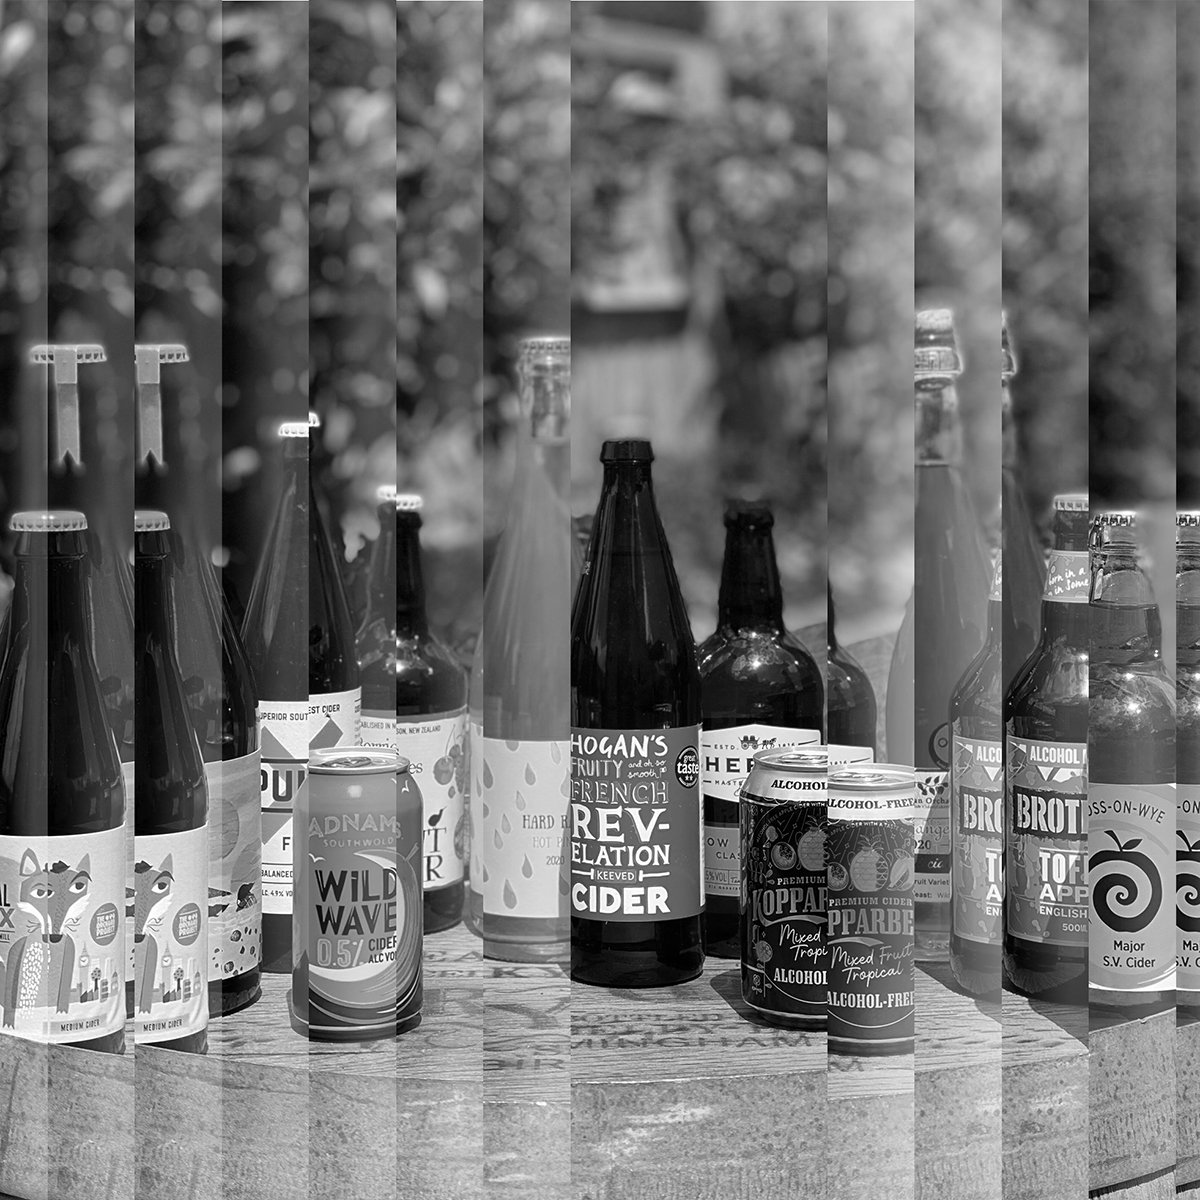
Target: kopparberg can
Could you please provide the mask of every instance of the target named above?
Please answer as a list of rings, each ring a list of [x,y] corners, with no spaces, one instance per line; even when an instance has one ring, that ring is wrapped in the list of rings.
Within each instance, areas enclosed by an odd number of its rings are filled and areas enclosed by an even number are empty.
[[[743,1000],[767,1022],[784,1026],[817,1029],[825,1028],[826,994],[825,943],[825,840],[827,748],[814,746],[757,753],[739,800],[741,851],[741,972]]]
[[[879,763],[858,763],[831,768],[828,779],[826,852],[827,856],[828,1048],[833,1053],[875,1055],[909,1053],[914,1047],[914,939],[913,910],[915,775],[913,767]]]
[[[422,999],[422,800],[405,759],[388,749],[344,746],[314,751],[309,759],[307,785],[297,802],[294,829],[293,1025],[311,1040],[362,1041],[394,1036],[419,1024]]]

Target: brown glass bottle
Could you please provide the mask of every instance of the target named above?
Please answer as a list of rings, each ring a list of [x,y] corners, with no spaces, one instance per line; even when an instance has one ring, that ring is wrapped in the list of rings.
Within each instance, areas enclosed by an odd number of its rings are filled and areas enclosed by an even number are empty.
[[[580,982],[618,987],[650,987],[682,982],[697,977],[703,968],[700,762],[699,758],[700,682],[693,639],[651,483],[652,448],[647,440],[605,441],[601,455],[604,471],[602,492],[573,613],[571,669],[571,977]]]
[[[875,758],[877,741],[877,704],[873,688],[865,671],[853,656],[838,643],[835,626],[835,612],[831,588],[827,586],[827,649],[826,720],[829,746],[862,747],[869,749],[871,758]]]

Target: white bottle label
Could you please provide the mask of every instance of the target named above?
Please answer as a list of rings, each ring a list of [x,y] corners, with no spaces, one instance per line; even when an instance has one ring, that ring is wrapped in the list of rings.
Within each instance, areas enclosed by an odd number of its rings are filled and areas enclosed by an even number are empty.
[[[209,955],[208,978],[212,981],[234,977],[261,965],[261,866],[260,753],[256,751],[240,758],[204,764],[209,803]]]
[[[462,882],[464,874],[465,840],[465,807],[464,798],[468,775],[467,750],[467,711],[465,707],[451,712],[423,716],[418,719],[402,718],[396,722],[396,750],[410,762],[410,771],[421,793],[423,804],[423,888],[428,892]]]
[[[83,1042],[112,1034],[123,1027],[125,1019],[125,832],[122,826],[98,833],[59,837],[0,837],[0,1032],[40,1042]]]
[[[360,716],[361,744],[368,747],[396,750],[396,718],[394,712],[378,712],[371,710],[364,710]]]
[[[260,780],[262,839],[261,883],[262,887],[262,912],[272,915],[290,915],[292,908],[292,814],[307,773],[309,726],[309,701],[263,701],[258,705],[259,736],[261,752]]]
[[[206,1029],[208,1017],[206,974],[208,915],[208,829],[206,825],[184,832],[136,838],[136,862],[133,888],[134,932],[133,961],[135,1042],[142,1044],[171,1041]]]
[[[511,741],[484,737],[478,724],[472,726],[471,863],[472,890],[482,895],[484,915],[525,919],[559,919],[567,913],[567,856],[571,750],[569,741]]]

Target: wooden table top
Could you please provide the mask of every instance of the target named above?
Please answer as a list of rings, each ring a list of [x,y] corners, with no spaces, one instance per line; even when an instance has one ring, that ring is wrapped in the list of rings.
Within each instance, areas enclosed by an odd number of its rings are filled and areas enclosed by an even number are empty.
[[[812,1195],[836,1199],[1073,1200],[1090,1194],[1153,1200],[1200,1183],[1200,1025],[1167,1015],[1104,1025],[1085,1011],[1032,1003],[1008,992],[996,1007],[955,991],[944,967],[918,966],[916,1053],[891,1060],[827,1056],[824,1036],[781,1030],[752,1019],[741,1002],[737,962],[711,958],[693,983],[649,991],[606,990],[570,983],[562,967],[484,962],[476,937],[460,927],[426,938],[424,1019],[418,1029],[391,1041],[349,1046],[308,1043],[289,1028],[286,977],[267,976],[262,1000],[243,1013],[213,1021],[207,1058],[142,1048],[119,1059],[0,1038],[0,1076],[7,1101],[0,1127],[0,1193],[39,1200],[120,1200],[134,1196],[275,1200],[312,1195],[450,1200],[485,1195],[515,1200],[770,1200]],[[850,648],[876,683],[882,713],[890,642],[882,639]]]

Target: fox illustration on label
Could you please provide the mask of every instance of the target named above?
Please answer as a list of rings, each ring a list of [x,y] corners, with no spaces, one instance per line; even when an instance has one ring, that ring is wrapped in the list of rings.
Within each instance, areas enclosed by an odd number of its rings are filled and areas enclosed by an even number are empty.
[[[17,910],[36,920],[40,929],[16,940],[11,946],[3,976],[3,1027],[14,1028],[18,1010],[54,1004],[58,1013],[67,1013],[70,1003],[76,956],[74,935],[87,911],[91,886],[90,859],[86,854],[74,868],[61,860],[42,866],[33,850],[26,850],[20,861],[19,871],[20,883]]]
[[[159,953],[157,938],[170,911],[174,881],[172,856],[168,854],[157,869],[144,861],[139,861],[135,868],[135,887],[128,890],[128,898],[132,903],[134,923],[135,960],[135,992],[138,1013],[149,1013],[152,1009]]]

